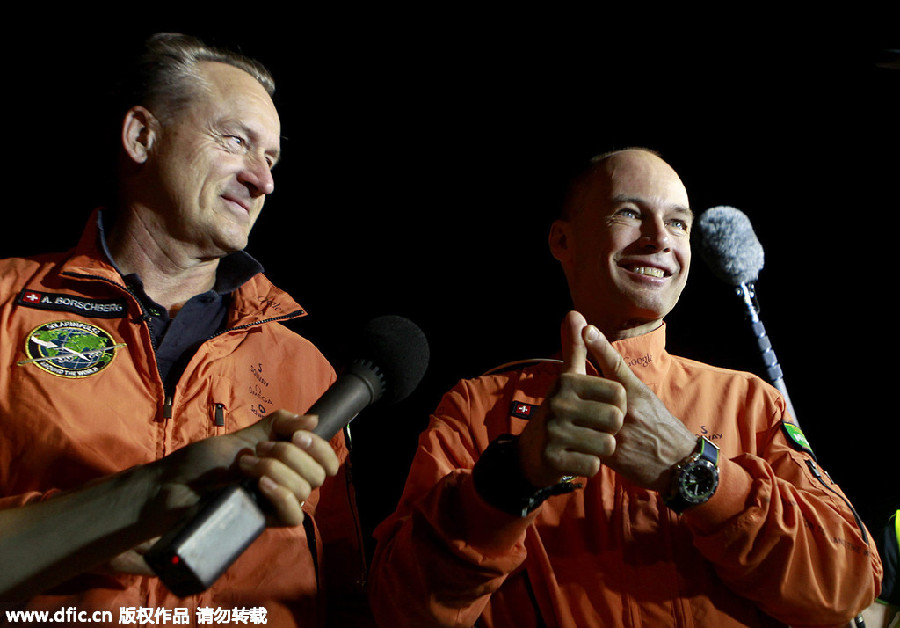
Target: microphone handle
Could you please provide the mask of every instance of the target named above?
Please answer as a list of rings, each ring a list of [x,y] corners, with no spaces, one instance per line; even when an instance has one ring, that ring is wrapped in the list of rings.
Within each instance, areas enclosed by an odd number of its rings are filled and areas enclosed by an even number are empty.
[[[305,414],[318,415],[318,424],[312,431],[326,441],[330,439],[353,420],[361,411],[381,398],[385,385],[380,372],[376,366],[369,362],[354,361],[347,369],[309,409]]]
[[[785,400],[788,410],[796,422],[797,418],[783,378],[783,372],[763,323],[759,316],[759,309],[756,297],[754,283],[745,282],[737,285],[737,294],[741,296],[751,323],[751,328],[757,342],[769,382],[781,393]]]
[[[264,499],[259,495],[253,480],[247,479],[239,483],[227,486],[198,503],[179,524],[164,535],[144,554],[145,561],[171,592],[181,597],[197,594],[209,588],[218,578],[265,529]]]

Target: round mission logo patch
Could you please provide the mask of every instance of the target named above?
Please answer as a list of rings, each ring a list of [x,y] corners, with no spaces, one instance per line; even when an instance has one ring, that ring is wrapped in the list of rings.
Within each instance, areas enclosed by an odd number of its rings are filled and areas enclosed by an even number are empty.
[[[19,364],[30,363],[54,375],[71,378],[81,378],[94,375],[106,368],[111,364],[119,347],[124,346],[115,344],[111,335],[101,328],[91,324],[74,321],[54,321],[35,328],[26,338],[25,351],[29,358]]]

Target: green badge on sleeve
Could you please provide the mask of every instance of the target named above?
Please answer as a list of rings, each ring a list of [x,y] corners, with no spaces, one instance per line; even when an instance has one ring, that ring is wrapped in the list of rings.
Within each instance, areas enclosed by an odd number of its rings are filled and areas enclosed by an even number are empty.
[[[798,425],[786,421],[782,421],[782,424],[789,439],[802,450],[809,454],[814,456],[811,446],[809,442]]]

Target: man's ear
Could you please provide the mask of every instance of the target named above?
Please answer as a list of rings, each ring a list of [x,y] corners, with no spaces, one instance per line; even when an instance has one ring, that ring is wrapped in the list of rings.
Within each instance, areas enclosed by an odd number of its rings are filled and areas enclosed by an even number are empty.
[[[123,121],[121,139],[125,151],[129,158],[137,164],[145,163],[155,142],[158,129],[158,121],[150,111],[141,106],[134,106],[126,114]]]
[[[555,259],[564,264],[571,259],[572,254],[570,245],[571,241],[569,236],[572,225],[570,222],[563,220],[555,220],[551,226],[548,238],[548,242],[551,253]]]

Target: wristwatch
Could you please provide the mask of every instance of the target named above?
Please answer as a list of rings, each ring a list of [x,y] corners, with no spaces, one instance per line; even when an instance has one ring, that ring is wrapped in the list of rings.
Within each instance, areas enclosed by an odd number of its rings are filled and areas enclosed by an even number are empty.
[[[664,500],[665,505],[677,513],[681,513],[688,508],[705,503],[712,497],[716,490],[719,478],[718,469],[719,449],[711,442],[701,435],[693,452],[686,458],[673,467],[672,482],[669,493]]]

